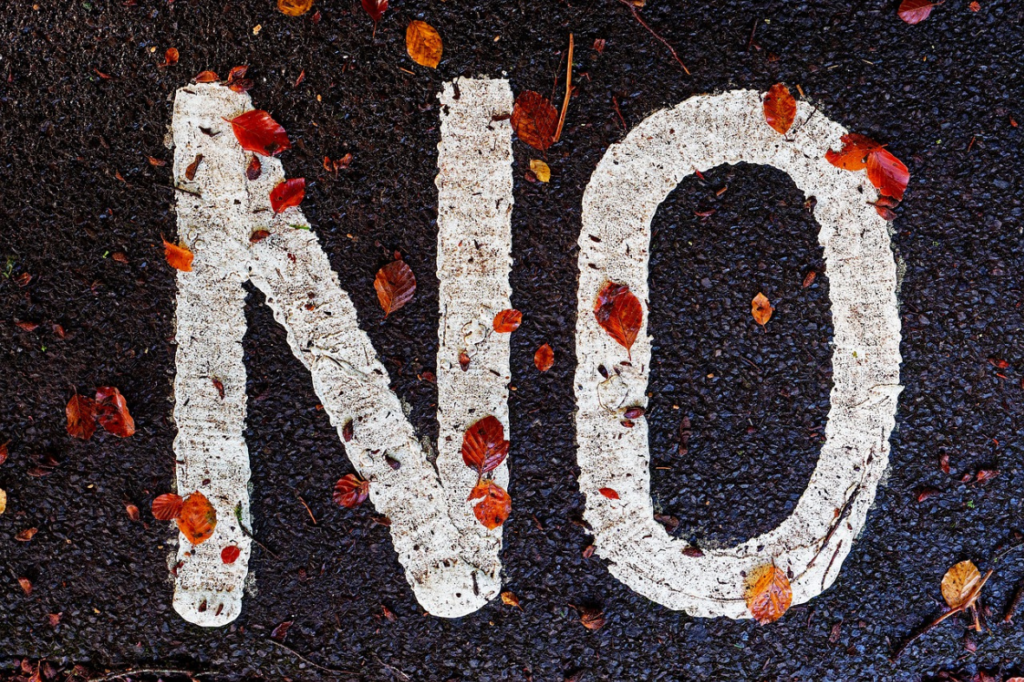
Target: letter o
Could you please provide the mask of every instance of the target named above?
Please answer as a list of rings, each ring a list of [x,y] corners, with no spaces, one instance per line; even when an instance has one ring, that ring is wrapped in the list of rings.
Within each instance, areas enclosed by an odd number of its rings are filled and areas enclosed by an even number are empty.
[[[705,617],[750,618],[745,601],[748,575],[759,566],[773,562],[790,576],[794,604],[807,602],[832,584],[862,527],[888,463],[889,443],[899,394],[900,326],[896,296],[897,273],[887,224],[868,203],[878,195],[864,174],[835,169],[824,157],[830,147],[838,149],[845,129],[802,101],[792,130],[784,137],[765,124],[760,93],[746,90],[694,97],[648,117],[619,144],[611,145],[593,174],[584,194],[580,245],[575,387],[578,410],[576,420],[581,491],[586,494],[586,518],[593,528],[597,553],[608,560],[611,573],[631,588],[666,607]],[[833,385],[826,436],[815,470],[793,513],[772,531],[727,549],[704,549],[702,556],[686,555],[687,542],[673,538],[655,521],[650,492],[648,426],[642,418],[632,430],[621,426],[624,407],[645,404],[651,349],[647,332],[648,266],[651,222],[659,205],[683,178],[696,171],[739,162],[769,165],[788,173],[798,188],[818,201],[814,210],[828,270],[833,321]],[[598,324],[593,311],[598,291],[610,280],[628,285],[645,306],[644,322],[630,357]],[[598,494],[600,488],[615,489],[618,500]],[[603,365],[611,373],[608,379],[597,369]]]

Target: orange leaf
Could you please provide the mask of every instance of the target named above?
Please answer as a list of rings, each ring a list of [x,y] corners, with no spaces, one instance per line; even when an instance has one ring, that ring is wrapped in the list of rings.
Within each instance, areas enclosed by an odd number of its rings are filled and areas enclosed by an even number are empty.
[[[417,64],[436,69],[441,59],[443,49],[442,40],[438,32],[430,25],[422,21],[414,20],[409,24],[406,34],[406,42],[408,54]]]
[[[545,343],[536,350],[534,358],[534,363],[537,369],[542,372],[548,371],[554,365],[554,353],[552,347],[548,344]]]
[[[461,453],[466,466],[477,471],[481,475],[494,470],[505,460],[510,446],[509,441],[504,439],[504,428],[500,421],[493,416],[486,416],[469,427],[465,433]]]
[[[361,4],[363,8],[375,23],[379,22],[385,12],[388,8],[388,0],[362,0]]]
[[[225,564],[232,564],[240,557],[240,551],[238,547],[234,545],[230,545],[223,548],[221,554],[222,562]]]
[[[501,333],[510,333],[519,328],[522,320],[522,313],[514,309],[506,309],[496,314],[493,320],[493,327],[496,332]]]
[[[934,8],[937,4],[929,0],[903,0],[898,10],[898,16],[907,23],[913,25],[927,19]]]
[[[756,621],[761,624],[771,623],[782,617],[792,604],[792,592],[789,580],[784,572],[773,565],[765,565],[751,573],[746,599],[747,606]]]
[[[524,91],[516,98],[510,122],[520,140],[530,146],[543,151],[547,149],[554,143],[558,122],[559,115],[557,110],[548,100],[538,93],[533,91]]]
[[[618,343],[630,351],[642,324],[643,313],[641,303],[626,285],[608,282],[598,295],[594,310],[595,315],[600,326]]]
[[[196,491],[187,497],[184,502],[177,520],[178,527],[181,532],[192,545],[199,545],[209,539],[212,535],[217,523],[216,512],[209,500],[200,492]]]
[[[609,499],[617,500],[621,498],[615,489],[610,488],[604,487],[606,488],[600,488],[598,491],[600,494]]]
[[[901,201],[910,178],[908,169],[901,161],[885,149],[879,148],[870,153],[867,163],[867,170],[869,181],[884,195]]]
[[[31,580],[25,577],[17,578],[19,585],[25,594],[27,596],[31,594],[33,587]]]
[[[763,293],[759,293],[752,301],[752,314],[756,322],[763,326],[769,321],[774,310],[768,299]]]
[[[132,521],[140,521],[140,512],[137,506],[131,503],[125,503],[126,512]]]
[[[175,48],[171,47],[165,51],[165,55],[164,66],[168,66],[176,64],[179,60],[179,51]]]
[[[288,208],[298,206],[304,198],[305,190],[305,178],[294,178],[283,181],[274,187],[270,194],[270,202],[274,213],[280,213]]]
[[[151,508],[153,515],[157,520],[166,521],[172,520],[178,518],[181,513],[184,501],[178,494],[168,493],[159,496],[153,500]]]
[[[214,72],[210,70],[204,70],[198,74],[194,79],[196,83],[206,83],[215,82],[219,80],[218,75]]]
[[[84,440],[89,440],[95,432],[96,428],[95,417],[96,407],[95,400],[76,394],[70,400],[66,406],[67,426],[67,431],[71,436]]]
[[[15,535],[16,541],[22,542],[26,542],[31,541],[34,536],[38,533],[38,528],[33,527],[21,531]]]
[[[771,128],[784,135],[790,128],[795,120],[796,110],[796,102],[787,87],[780,82],[771,87],[764,99],[763,108],[766,121]]]
[[[284,15],[295,17],[300,16],[308,12],[312,6],[314,0],[278,0],[278,8]]]
[[[949,606],[954,609],[965,608],[975,600],[979,591],[982,577],[977,567],[970,561],[962,561],[950,568],[944,576],[941,583],[941,592],[944,599]]]
[[[601,610],[592,608],[583,608],[580,614],[580,621],[583,626],[590,630],[595,631],[599,630],[607,622],[604,614]]]
[[[850,133],[842,136],[843,147],[838,153],[830,149],[826,154],[826,158],[831,164],[844,170],[857,171],[866,168],[869,153],[876,149],[880,149],[881,145],[865,136],[854,133]]]
[[[467,500],[483,499],[474,508],[474,513],[476,517],[489,531],[499,527],[507,520],[511,510],[511,500],[507,492],[500,486],[492,480],[482,480],[474,487]]]
[[[289,149],[291,145],[284,128],[273,119],[265,110],[252,110],[230,120],[236,138],[243,149],[266,156],[272,156]]]
[[[522,610],[518,597],[514,593],[510,591],[505,591],[500,594],[502,602],[506,605],[517,607]]]
[[[191,272],[194,255],[188,248],[171,243],[164,240],[165,256],[168,263],[174,268],[180,271],[187,272]]]
[[[348,474],[337,481],[333,495],[333,500],[338,504],[345,507],[350,508],[356,507],[367,499],[369,490],[369,482],[361,479],[354,474]]]
[[[97,412],[97,419],[102,427],[109,432],[122,438],[131,437],[135,432],[135,425],[127,407],[125,399],[116,387],[99,387],[96,392]]]
[[[416,280],[411,268],[402,260],[395,260],[379,270],[375,278],[374,284],[380,304],[385,313],[386,317],[406,304],[413,298],[416,290]]]

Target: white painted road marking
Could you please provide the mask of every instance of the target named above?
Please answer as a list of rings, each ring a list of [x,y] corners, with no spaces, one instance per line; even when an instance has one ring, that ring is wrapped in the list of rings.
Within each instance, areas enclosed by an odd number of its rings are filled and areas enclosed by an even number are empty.
[[[696,97],[646,118],[622,143],[610,147],[592,176],[584,195],[580,246],[577,332],[576,421],[581,490],[586,494],[586,518],[593,528],[597,552],[609,561],[611,573],[628,586],[660,604],[703,617],[750,618],[745,603],[746,577],[754,568],[773,561],[790,575],[795,603],[805,603],[831,585],[862,526],[888,462],[889,444],[899,392],[900,326],[896,297],[896,266],[890,246],[889,226],[867,202],[878,196],[863,174],[837,170],[823,158],[830,147],[838,149],[845,130],[802,101],[790,135],[783,137],[766,125],[759,92],[733,91],[719,95]],[[646,317],[628,364],[626,351],[598,326],[593,309],[598,292],[609,280],[628,285],[647,308],[650,223],[659,205],[681,180],[695,171],[740,162],[770,165],[788,173],[800,190],[817,199],[815,211],[828,269],[834,330],[832,407],[818,464],[794,512],[774,530],[729,549],[707,549],[698,557],[682,554],[688,544],[672,537],[655,521],[650,492],[648,428],[643,418],[631,430],[620,425],[622,407],[645,404],[651,349]],[[611,500],[597,492],[605,487],[616,489],[621,499]],[[609,380],[599,374],[600,365],[614,372]]]
[[[277,321],[285,328],[291,350],[311,372],[314,387],[339,434],[349,420],[354,421],[353,438],[344,445],[353,465],[370,484],[370,498],[377,510],[390,518],[393,544],[419,603],[433,615],[455,617],[474,612],[499,594],[501,530],[489,532],[477,523],[466,499],[475,479],[459,456],[463,431],[479,418],[493,413],[507,428],[508,335],[493,334],[489,323],[498,310],[510,307],[511,128],[507,120],[492,120],[511,112],[512,96],[506,80],[460,80],[457,99],[451,85],[444,86],[438,184],[440,197],[438,271],[441,281],[441,344],[438,360],[440,447],[436,472],[410,425],[366,334],[358,328],[355,310],[311,230],[297,207],[275,215],[269,205],[270,190],[285,177],[279,160],[262,157],[263,174],[252,183],[244,178],[248,155],[238,145],[226,120],[253,108],[249,97],[215,84],[190,85],[177,91],[174,108],[175,184],[182,189],[177,198],[179,237],[196,253],[192,273],[178,273],[177,341],[175,405],[178,492],[184,495],[200,489],[215,506],[219,522],[212,538],[196,548],[180,537],[174,607],[187,621],[206,626],[226,625],[239,615],[251,545],[235,518],[236,507],[248,528],[249,457],[242,434],[245,420],[245,372],[240,341],[245,330],[243,282],[250,280],[264,293]],[[219,552],[230,543],[239,546],[242,556],[232,565],[224,565]],[[199,153],[204,157],[193,182],[186,179],[185,171]],[[456,359],[460,349],[472,356],[470,370],[463,375]],[[261,228],[271,236],[251,245],[250,235]],[[501,484],[508,483],[505,465],[494,473]],[[393,470],[385,458],[398,460],[402,467]],[[223,383],[223,400],[212,380]]]

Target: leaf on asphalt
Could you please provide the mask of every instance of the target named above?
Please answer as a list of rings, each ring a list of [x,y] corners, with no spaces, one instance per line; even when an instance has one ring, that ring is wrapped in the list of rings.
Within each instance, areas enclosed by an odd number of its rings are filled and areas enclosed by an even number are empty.
[[[509,591],[505,591],[500,594],[502,602],[506,605],[513,606],[522,609],[518,598],[513,592]]]
[[[126,512],[129,517],[131,521],[135,521],[136,522],[140,520],[140,512],[138,508],[135,504],[125,502],[125,506]]]
[[[33,537],[37,534],[38,528],[33,527],[21,531],[15,535],[15,539],[20,542],[26,542],[31,541]]]
[[[416,290],[416,279],[410,267],[402,260],[395,260],[381,268],[376,275],[374,283],[380,305],[384,311],[386,317],[406,305],[414,297]]]
[[[908,169],[901,161],[885,149],[880,148],[870,153],[867,163],[867,170],[869,181],[884,195],[901,201],[910,178]]]
[[[558,111],[548,100],[538,93],[533,91],[524,91],[516,98],[511,116],[511,124],[519,139],[528,145],[542,151],[546,150],[554,143],[559,117]]]
[[[187,272],[191,272],[194,255],[188,248],[174,244],[165,240],[163,242],[167,262],[174,268],[180,271]]]
[[[504,437],[504,428],[500,421],[493,416],[489,415],[471,425],[465,432],[461,453],[466,466],[477,471],[480,476],[497,468],[506,458],[510,444]]]
[[[98,387],[95,398],[97,403],[96,412],[98,422],[107,431],[122,438],[131,437],[135,432],[135,426],[134,421],[130,414],[125,399],[116,387]]]
[[[159,66],[170,66],[178,63],[179,59],[179,52],[176,48],[172,47],[165,50],[165,55],[164,62]]]
[[[442,40],[437,30],[425,22],[414,20],[409,24],[406,34],[406,45],[409,56],[418,64],[431,68],[436,69],[441,59],[443,49]]]
[[[8,449],[9,441],[0,445],[0,465],[4,464],[7,461],[9,453]]]
[[[279,11],[288,16],[297,17],[306,13],[312,8],[313,0],[278,0],[277,4]]]
[[[752,301],[752,314],[755,321],[762,326],[766,325],[772,315],[774,308],[770,303],[768,298],[762,293],[758,293]]]
[[[928,18],[936,4],[930,0],[903,0],[898,9],[898,16],[905,22],[912,25],[916,24]]]
[[[621,498],[615,489],[610,488],[604,487],[606,488],[600,488],[598,491],[601,495],[609,499],[617,500]]]
[[[225,564],[232,564],[240,557],[240,551],[238,547],[234,545],[230,545],[223,548],[221,554],[222,562]]]
[[[95,401],[87,397],[75,394],[66,405],[67,431],[71,436],[84,440],[89,440],[96,431],[96,406]]]
[[[161,159],[156,158],[152,156],[146,156],[147,160],[151,166],[158,167],[163,167],[167,165],[167,162]]]
[[[746,597],[747,606],[756,621],[762,625],[776,621],[783,616],[792,604],[792,590],[785,572],[773,565],[766,565],[752,572],[749,579],[749,585]]]
[[[768,125],[781,134],[786,134],[794,122],[796,113],[796,102],[787,87],[780,82],[771,87],[764,99],[763,108],[766,121]]]
[[[7,501],[7,496],[6,491],[0,488],[0,516],[6,511]]]
[[[977,472],[976,477],[976,481],[980,483],[988,481],[993,479],[999,475],[999,470],[995,469],[982,469]]]
[[[302,202],[305,192],[305,178],[293,178],[281,182],[272,189],[270,195],[270,202],[274,213],[280,213],[289,208],[298,206]]]
[[[217,523],[216,512],[209,500],[201,492],[197,491],[190,494],[184,501],[177,522],[180,531],[193,546],[201,544],[212,536]]]
[[[359,505],[367,499],[369,490],[369,481],[363,480],[354,474],[348,474],[337,481],[333,494],[333,500],[338,504],[347,508],[353,508]]]
[[[962,561],[950,568],[943,577],[941,584],[941,592],[944,599],[951,609],[964,609],[971,605],[976,598],[982,581],[982,577],[978,568],[970,561]]]
[[[272,631],[270,635],[271,639],[278,642],[282,642],[285,640],[288,630],[294,622],[292,621],[285,621],[276,626]]]
[[[595,305],[594,312],[599,325],[618,343],[630,351],[635,341],[642,324],[643,313],[641,303],[629,289],[627,285],[608,282],[599,293]]]
[[[842,136],[843,146],[839,152],[829,149],[826,153],[826,159],[833,165],[844,170],[857,171],[866,169],[869,154],[882,146],[870,138],[856,133],[850,133]]]
[[[375,24],[380,21],[383,15],[388,9],[388,0],[361,0],[362,7],[368,14]]]
[[[238,93],[244,93],[251,89],[254,84],[252,80],[245,77],[248,69],[248,65],[241,65],[232,68],[225,83],[228,88]]]
[[[587,608],[583,608],[580,614],[580,620],[583,626],[590,630],[595,631],[599,630],[607,622],[603,612],[599,609]]]
[[[180,516],[184,502],[183,498],[176,494],[168,493],[159,496],[153,500],[151,508],[154,517],[159,520],[164,521],[174,520]]]
[[[507,492],[499,485],[492,480],[480,480],[472,490],[466,501],[481,499],[474,507],[474,513],[477,519],[489,530],[493,530],[501,526],[507,519],[511,510],[511,499]]]
[[[274,156],[290,148],[291,144],[283,127],[272,118],[265,110],[252,110],[230,120],[235,137],[243,149],[266,156]]]
[[[536,350],[534,357],[534,363],[536,368],[542,372],[546,372],[551,369],[554,363],[554,353],[552,348],[549,344],[545,343]]]
[[[522,313],[514,309],[507,309],[501,311],[495,315],[492,325],[495,332],[502,333],[510,333],[519,328],[522,320]]]
[[[214,72],[210,70],[205,70],[196,75],[194,79],[196,83],[208,83],[215,82],[219,80],[219,76]]]
[[[31,595],[33,587],[31,580],[25,577],[20,577],[16,580],[18,580],[19,585],[23,591],[26,596]]]
[[[536,180],[542,183],[546,183],[550,181],[551,172],[549,166],[544,161],[537,159],[530,159],[530,172],[532,172]]]

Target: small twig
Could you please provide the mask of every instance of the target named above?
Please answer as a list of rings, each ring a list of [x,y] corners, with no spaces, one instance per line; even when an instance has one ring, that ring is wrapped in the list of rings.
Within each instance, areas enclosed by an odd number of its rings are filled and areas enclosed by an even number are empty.
[[[1007,623],[1012,622],[1012,619],[1015,612],[1024,598],[1024,581],[1022,581],[1015,592],[1003,618],[1003,622]]]
[[[328,668],[320,665],[312,661],[298,652],[284,644],[270,638],[268,641],[273,644],[290,653],[307,664],[323,672],[334,675],[357,675],[360,673],[353,671],[343,670]]]
[[[911,635],[890,658],[890,662],[895,662],[906,650],[912,643],[922,636],[936,627],[950,617],[956,614],[963,612],[964,608],[960,607],[961,608],[951,609]]]
[[[570,33],[568,53],[567,78],[565,94],[563,104],[554,138],[554,142],[558,141],[562,132],[572,90],[571,82],[572,78],[573,57],[574,47],[574,38],[572,33]]]
[[[255,537],[242,521],[241,514],[241,505],[237,505],[235,509],[235,516],[240,528],[245,535],[255,543],[269,553],[274,558],[280,560],[280,557],[257,539]]]
[[[377,654],[374,654],[374,657],[380,665],[391,671],[396,673],[401,676],[405,680],[410,680],[411,678],[407,674],[400,670],[382,661]]]
[[[211,672],[194,673],[188,670],[172,669],[150,668],[140,668],[115,673],[111,673],[100,677],[94,677],[88,678],[89,682],[106,682],[112,680],[121,679],[135,675],[169,675],[186,676],[190,678],[194,678],[212,675],[217,673]]]
[[[183,188],[178,186],[174,186],[173,189],[196,197],[201,199],[203,198],[201,194],[197,192]]]
[[[670,51],[673,57],[682,68],[687,75],[692,75],[684,63],[683,63],[674,49],[666,40],[645,23],[639,14],[636,7],[627,0],[618,0],[628,7],[637,21],[653,36],[667,47]]]
[[[615,111],[619,118],[621,124],[624,130],[628,130],[628,127],[620,110],[619,105],[615,96],[613,94],[612,99],[613,107]]]
[[[314,515],[309,506],[303,498],[296,492],[297,499],[300,501],[307,511],[309,515],[312,520],[314,525],[317,525],[317,521]]]

